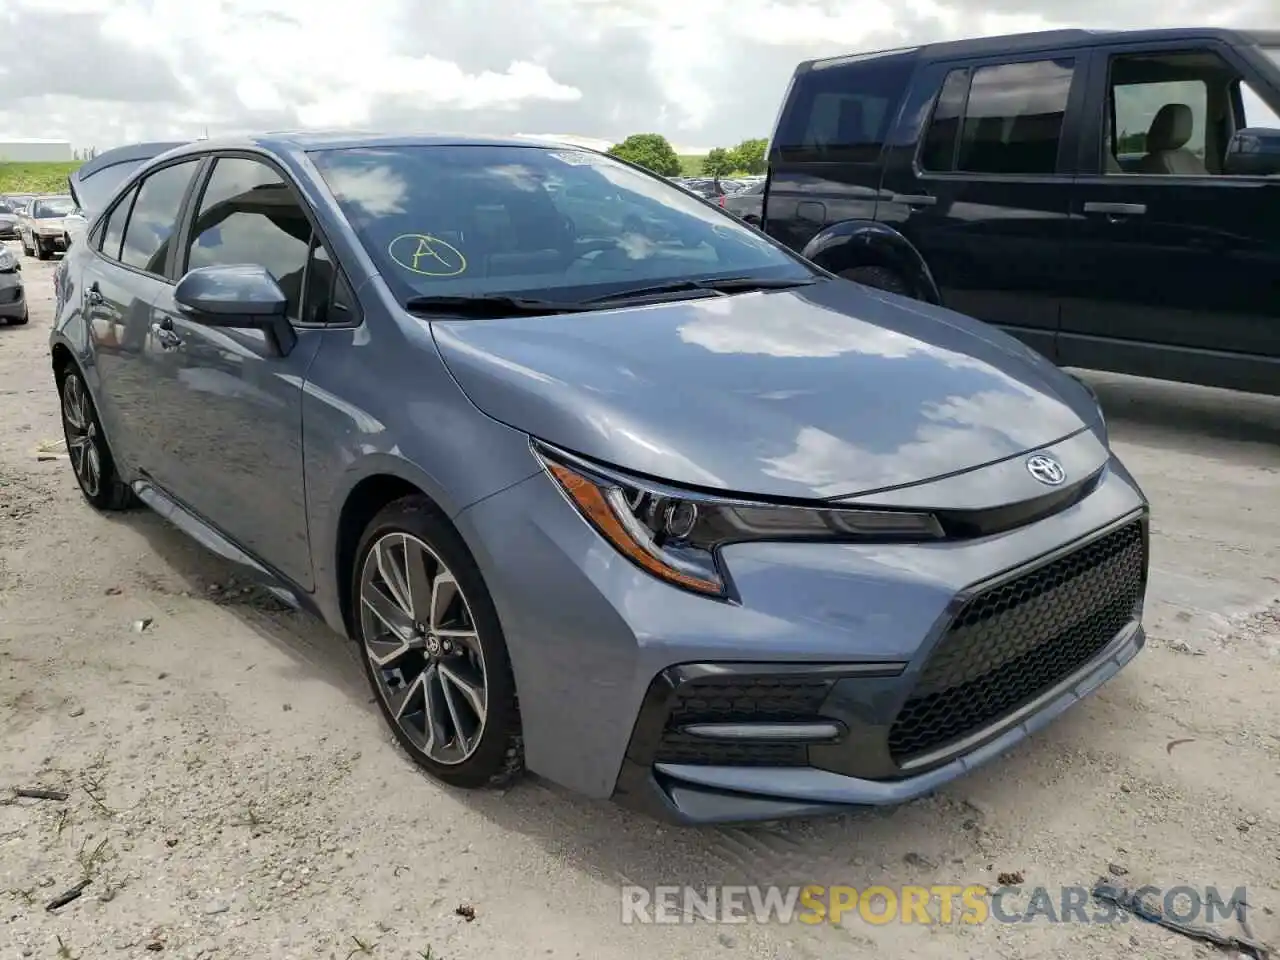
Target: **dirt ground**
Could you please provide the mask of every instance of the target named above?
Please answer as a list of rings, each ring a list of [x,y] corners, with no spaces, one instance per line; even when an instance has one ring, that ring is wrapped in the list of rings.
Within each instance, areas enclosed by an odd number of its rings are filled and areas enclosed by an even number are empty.
[[[33,322],[0,333],[0,957],[422,958],[774,958],[1050,958],[1231,956],[1147,923],[877,925],[847,916],[840,925],[622,925],[619,890],[623,884],[987,884],[1019,871],[1027,887],[1089,885],[1102,874],[1133,885],[1246,887],[1254,935],[1280,944],[1280,401],[1094,375],[1119,450],[1155,503],[1148,649],[1099,694],[1008,755],[933,797],[887,811],[745,829],[674,830],[604,803],[585,802],[530,778],[504,794],[454,792],[420,776],[385,732],[350,646],[319,624],[237,584],[227,566],[145,511],[107,519],[82,502],[66,459],[38,460],[37,447],[62,436],[47,358],[52,265],[25,260]],[[67,801],[13,798],[11,787],[65,789]],[[87,876],[84,896],[54,913],[45,904]]]

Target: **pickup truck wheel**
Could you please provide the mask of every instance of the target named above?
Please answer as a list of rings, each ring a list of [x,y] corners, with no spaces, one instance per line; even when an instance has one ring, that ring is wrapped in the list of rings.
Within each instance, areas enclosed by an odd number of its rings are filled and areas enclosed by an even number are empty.
[[[894,270],[880,266],[860,266],[840,272],[841,277],[866,286],[905,296],[911,296],[910,288],[904,278]]]

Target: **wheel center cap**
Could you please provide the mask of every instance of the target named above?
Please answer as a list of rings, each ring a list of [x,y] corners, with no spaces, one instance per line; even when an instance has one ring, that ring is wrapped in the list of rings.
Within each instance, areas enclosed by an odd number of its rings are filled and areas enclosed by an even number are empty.
[[[427,652],[432,656],[438,656],[441,652],[441,642],[439,638],[431,634],[427,634],[425,644]]]

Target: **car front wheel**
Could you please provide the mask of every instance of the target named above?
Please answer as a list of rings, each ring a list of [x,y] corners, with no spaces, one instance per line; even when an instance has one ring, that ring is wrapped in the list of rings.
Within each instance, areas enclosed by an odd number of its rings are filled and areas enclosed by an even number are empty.
[[[411,496],[390,504],[373,519],[362,538],[353,572],[353,627],[378,704],[397,739],[418,765],[440,780],[458,787],[500,786],[515,779],[523,770],[523,750],[514,680],[501,625],[482,575],[459,535],[422,496]]]

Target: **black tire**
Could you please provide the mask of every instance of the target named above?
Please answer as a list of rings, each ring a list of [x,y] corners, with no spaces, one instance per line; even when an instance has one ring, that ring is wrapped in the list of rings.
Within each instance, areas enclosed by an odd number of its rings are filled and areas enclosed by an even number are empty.
[[[839,275],[844,278],[863,285],[905,296],[911,296],[910,287],[904,278],[894,270],[885,267],[872,265],[856,267],[843,271]]]
[[[375,699],[397,741],[417,765],[438,780],[460,788],[504,787],[524,773],[523,741],[515,683],[503,632],[491,595],[474,560],[461,537],[425,496],[411,495],[387,505],[369,522],[357,550],[349,587],[352,606],[351,628]],[[366,641],[362,594],[366,567],[373,547],[389,534],[405,534],[424,544],[452,574],[469,613],[481,653],[486,693],[485,719],[473,752],[457,763],[444,764],[432,759],[408,735],[388,704]]]
[[[24,236],[20,234],[19,237],[22,252],[24,256],[32,256],[35,254],[28,244]]]
[[[46,261],[52,258],[53,252],[43,244],[38,237],[33,237],[33,242],[35,246],[35,254],[37,258],[42,261]]]
[[[64,437],[75,477],[83,495],[90,505],[101,511],[119,511],[128,509],[136,504],[136,498],[129,486],[123,482],[118,473],[88,388],[78,369],[69,365],[58,380]],[[77,458],[74,441],[84,440],[84,458],[97,457],[97,482],[91,482],[83,465],[86,460]],[[85,427],[81,429],[69,415],[69,404],[77,402],[71,398],[77,390],[83,399],[80,408],[84,413]]]

